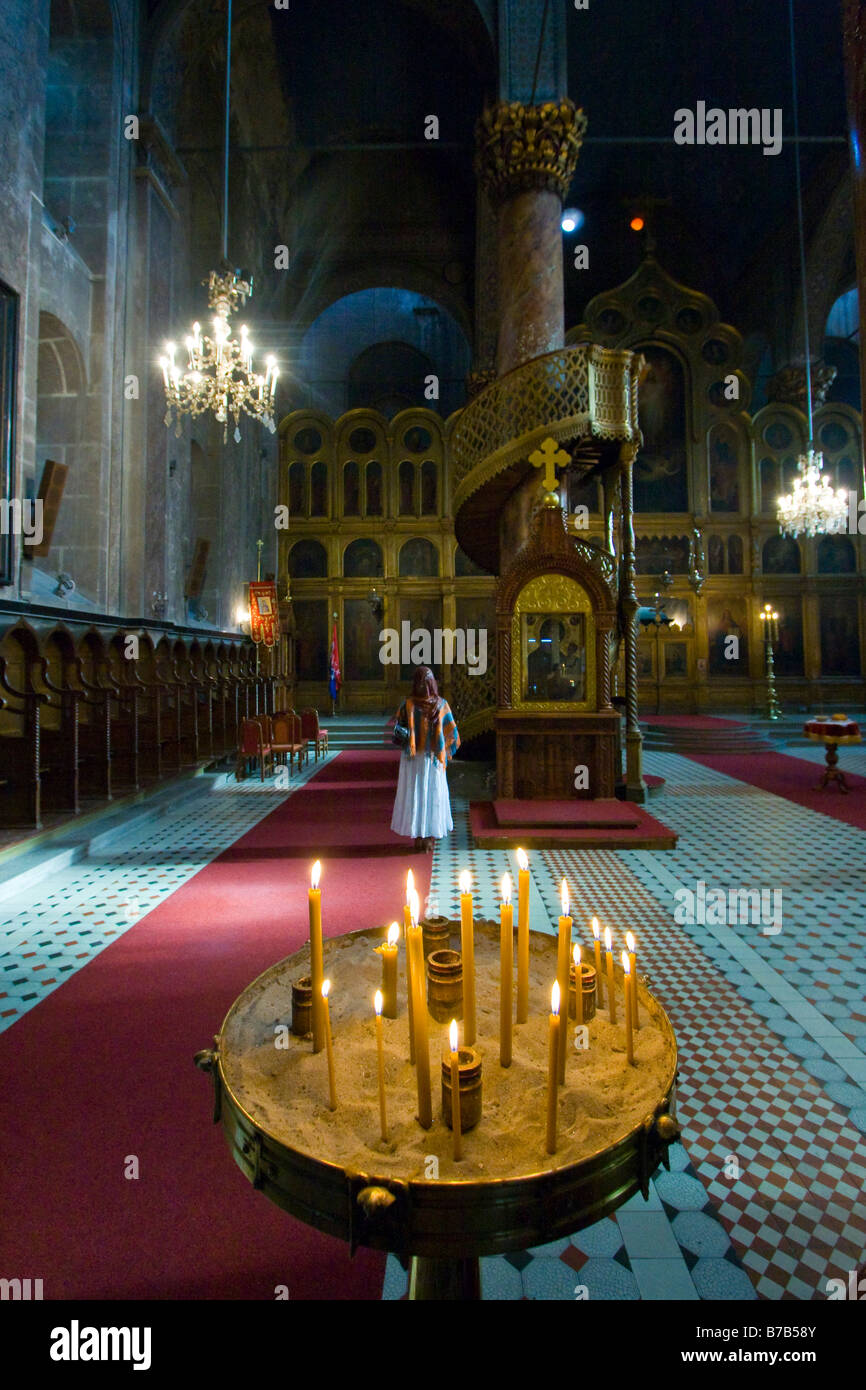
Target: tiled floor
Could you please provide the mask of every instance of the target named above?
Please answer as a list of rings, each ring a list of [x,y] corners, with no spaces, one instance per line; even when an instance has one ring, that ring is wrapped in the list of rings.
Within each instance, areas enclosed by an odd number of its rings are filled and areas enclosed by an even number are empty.
[[[866,835],[840,822],[781,800],[673,754],[651,753],[645,769],[668,779],[664,795],[651,809],[681,833],[675,852],[532,852],[530,910],[533,929],[552,931],[558,912],[558,881],[566,876],[581,937],[590,946],[589,919],[594,912],[620,936],[630,927],[638,938],[638,966],[667,1010],[676,1032],[680,1059],[678,1106],[683,1141],[672,1149],[672,1172],[656,1175],[647,1204],[638,1195],[611,1217],[556,1245],[483,1261],[486,1298],[595,1299],[814,1299],[826,1297],[826,1281],[863,1264],[866,1236]],[[91,856],[0,902],[0,1028],[7,1027],[274,808],[282,794],[266,783],[222,781],[171,811],[117,835]],[[455,833],[436,848],[428,910],[457,913],[459,870],[471,868],[478,914],[494,916],[500,875],[515,868],[513,855],[471,847],[465,803],[454,799]],[[700,881],[710,890],[765,890],[767,908],[781,895],[780,931],[772,919],[676,922],[679,890],[696,892]],[[397,1260],[389,1258],[382,1297],[403,1298],[407,1279]],[[866,773],[866,749],[848,749],[844,766]],[[820,764],[822,748],[790,750]]]
[[[645,770],[668,778],[664,796],[653,808],[681,834],[675,852],[537,852],[531,855],[533,929],[555,930],[560,877],[568,878],[574,918],[591,949],[590,917],[595,914],[620,937],[631,927],[638,940],[638,962],[675,1026],[679,1052],[678,1114],[683,1132],[675,1172],[657,1176],[649,1205],[641,1197],[564,1246],[484,1262],[487,1297],[576,1297],[567,1280],[577,1267],[590,1298],[826,1298],[826,1281],[861,1265],[866,1248],[866,841],[862,832],[713,772],[675,754],[651,753]],[[496,914],[496,884],[514,856],[470,847],[464,805],[457,803],[454,836],[438,846],[431,891],[442,911],[456,914],[458,872],[471,868],[480,914]],[[749,914],[736,907],[733,924],[676,923],[677,889],[696,891],[700,880],[710,889],[765,889]],[[390,1261],[384,1297],[402,1297],[405,1279],[396,1261]],[[810,761],[821,762],[823,749],[805,749]],[[774,906],[782,907],[777,930]]]

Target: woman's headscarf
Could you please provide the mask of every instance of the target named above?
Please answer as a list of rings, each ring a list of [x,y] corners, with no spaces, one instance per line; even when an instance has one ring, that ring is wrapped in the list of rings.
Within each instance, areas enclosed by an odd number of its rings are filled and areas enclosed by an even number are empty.
[[[415,706],[422,711],[429,723],[433,723],[439,713],[440,701],[437,683],[432,671],[428,666],[419,666],[414,670],[411,697]]]

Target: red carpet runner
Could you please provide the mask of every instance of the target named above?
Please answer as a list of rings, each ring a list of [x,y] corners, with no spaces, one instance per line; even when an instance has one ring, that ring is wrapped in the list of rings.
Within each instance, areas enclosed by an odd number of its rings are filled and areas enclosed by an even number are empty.
[[[4,1118],[0,1135],[4,1214],[0,1227],[0,1275],[43,1278],[45,1299],[274,1299],[277,1285],[287,1285],[290,1299],[379,1299],[385,1256],[361,1249],[351,1261],[347,1246],[287,1216],[252,1188],[233,1162],[220,1127],[212,1125],[212,1082],[192,1065],[194,1052],[210,1044],[233,1000],[256,975],[303,944],[308,935],[307,896],[311,860],[321,857],[325,935],[333,936],[400,916],[407,867],[413,867],[423,903],[429,887],[430,856],[412,853],[389,829],[399,754],[379,750],[342,753],[303,788],[0,1037]],[[138,1179],[123,1176],[131,1154],[139,1160]]]
[[[843,748],[840,752],[839,763],[850,789],[848,794],[841,793],[833,784],[823,790],[818,786],[825,766],[791,755],[773,752],[765,753],[704,755],[684,752],[680,754],[704,766],[814,811],[818,811],[856,828],[866,830],[866,778],[847,772]]]

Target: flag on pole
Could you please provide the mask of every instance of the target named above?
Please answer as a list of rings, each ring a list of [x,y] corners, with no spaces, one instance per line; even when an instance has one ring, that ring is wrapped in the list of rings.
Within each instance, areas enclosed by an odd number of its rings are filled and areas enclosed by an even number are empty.
[[[329,677],[329,692],[332,700],[336,700],[341,682],[341,677],[337,625],[335,620],[333,626],[332,640],[330,654]]]

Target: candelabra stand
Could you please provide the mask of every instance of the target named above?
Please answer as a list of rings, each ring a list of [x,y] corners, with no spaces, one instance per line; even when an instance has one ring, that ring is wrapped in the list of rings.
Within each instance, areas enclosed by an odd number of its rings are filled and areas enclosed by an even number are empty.
[[[763,624],[767,693],[767,708],[766,719],[775,722],[781,718],[781,711],[776,694],[773,645],[778,639],[778,612],[774,610],[770,604],[765,604],[760,614],[760,618]]]

